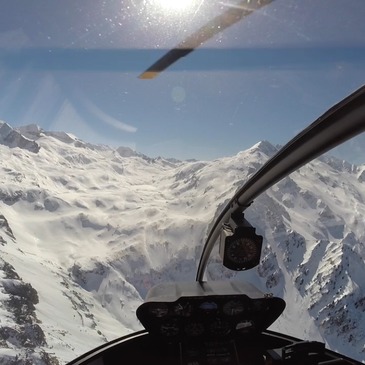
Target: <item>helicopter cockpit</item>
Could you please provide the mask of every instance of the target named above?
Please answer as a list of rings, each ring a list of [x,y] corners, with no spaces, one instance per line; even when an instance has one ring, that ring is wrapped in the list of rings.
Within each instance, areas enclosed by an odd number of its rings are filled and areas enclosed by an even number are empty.
[[[365,252],[365,188],[364,141],[360,142],[360,167],[343,166],[344,175],[335,174],[330,163],[323,176],[315,164],[304,165],[365,131],[365,86],[360,87],[365,74],[364,7],[360,1],[308,1],[266,0],[193,1],[153,0],[44,2],[31,3],[12,0],[4,4],[0,42],[3,51],[0,57],[2,88],[0,103],[5,120],[45,122],[42,128],[32,124],[17,134],[2,121],[4,148],[2,172],[6,175],[2,206],[7,216],[12,218],[20,238],[18,242],[1,211],[0,224],[11,241],[2,251],[10,260],[3,264],[1,299],[7,307],[1,315],[0,362],[15,363],[59,364],[58,359],[71,365],[157,364],[166,365],[356,365],[365,359],[364,325],[365,293],[363,285]],[[254,159],[242,152],[221,170],[216,165],[198,161],[195,151],[209,151],[209,161],[215,157],[210,147],[229,146],[224,155],[236,153],[257,138],[249,133],[255,129],[260,138],[274,138],[269,153],[254,150]],[[289,181],[294,172],[297,196],[282,191],[275,184]],[[292,232],[303,238],[302,247],[288,247],[286,239]],[[93,140],[91,145],[75,137],[80,131]],[[167,152],[169,148],[193,151],[179,156]],[[21,281],[11,263],[39,292]],[[31,148],[22,154],[15,149],[24,143]],[[356,187],[346,185],[349,170]],[[301,168],[311,170],[311,178],[306,180]],[[267,261],[273,269],[261,276]],[[200,209],[190,222],[195,203]],[[200,166],[214,171],[205,176]],[[321,115],[336,99],[341,101]],[[346,203],[337,207],[337,195]],[[41,153],[30,158],[36,146]],[[122,147],[107,149],[109,142]],[[316,183],[324,180],[315,196]],[[308,120],[316,120],[300,132]],[[309,216],[317,225],[304,222]],[[50,279],[37,285],[41,276]],[[306,214],[297,214],[304,205]],[[273,204],[262,204],[263,197]],[[192,234],[187,237],[185,223]]]
[[[204,272],[213,246],[218,240],[223,265],[232,270],[241,271],[255,267],[260,261],[262,238],[244,217],[244,212],[258,195],[287,175],[323,153],[365,130],[365,88],[362,87],[329,110],[290,141],[275,155],[260,168],[237,192],[223,210],[210,231],[202,253],[195,282],[162,283],[150,289],[143,304],[139,306],[136,313],[145,330],[111,342],[92,351],[69,363],[71,365],[107,365],[130,361],[138,365],[147,363],[192,365],[252,364],[361,364],[356,361],[326,349],[324,344],[316,341],[302,341],[284,334],[273,332],[267,329],[282,313],[286,305],[284,300],[269,293],[263,293],[251,284],[240,281],[204,281]]]
[[[263,237],[256,234],[256,230],[245,218],[244,213],[259,195],[292,172],[331,149],[365,130],[365,87],[362,87],[330,109],[285,145],[254,174],[236,193],[221,212],[211,229],[202,252],[195,282],[162,283],[150,289],[143,303],[135,313],[146,330],[122,338],[100,347],[73,361],[69,365],[106,365],[132,361],[136,365],[148,363],[192,365],[251,364],[259,365],[288,364],[319,364],[323,365],[360,364],[358,362],[326,349],[323,343],[315,341],[305,341],[268,330],[284,310],[286,302],[270,293],[263,293],[251,284],[241,281],[204,281],[204,273],[214,245],[218,242],[222,264],[230,270],[243,271],[257,266],[260,262]],[[214,34],[238,21],[256,9],[269,3],[257,1],[249,12],[236,7],[214,19],[160,59],[140,75],[141,80],[155,78],[162,71],[181,58],[185,56]]]

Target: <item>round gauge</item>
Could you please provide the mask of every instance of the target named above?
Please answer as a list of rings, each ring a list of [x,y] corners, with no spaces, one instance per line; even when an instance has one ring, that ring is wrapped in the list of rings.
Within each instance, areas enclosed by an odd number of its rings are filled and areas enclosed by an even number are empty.
[[[270,308],[270,307],[265,299],[254,299],[251,304],[252,308],[253,311],[256,312],[264,313],[264,312],[269,310]]]
[[[246,308],[246,307],[242,301],[235,299],[236,300],[231,300],[224,304],[223,309],[223,313],[229,316],[236,316],[244,312]]]
[[[195,337],[198,336],[202,335],[204,332],[204,325],[200,322],[191,322],[185,325],[185,333],[189,336]]]
[[[148,309],[149,313],[155,317],[159,318],[163,317],[168,314],[168,306],[164,303],[150,303]]]
[[[237,240],[232,241],[227,247],[227,255],[229,259],[233,262],[237,264],[245,264],[249,262],[253,261],[259,256],[257,244],[251,239],[250,239],[244,237]]]
[[[180,331],[179,326],[177,321],[173,319],[169,320],[166,320],[161,323],[160,328],[160,333],[165,336],[168,337],[173,337],[178,335]]]
[[[200,308],[203,312],[208,314],[213,313],[216,311],[217,311],[218,307],[217,303],[213,302],[211,302],[205,301],[207,302],[202,302],[199,306],[199,310]]]
[[[192,308],[190,303],[178,303],[173,307],[173,311],[175,315],[182,317],[190,317],[192,313]]]
[[[228,335],[231,331],[232,329],[230,323],[219,318],[215,319],[210,326],[210,330],[213,335],[221,337],[224,336]]]

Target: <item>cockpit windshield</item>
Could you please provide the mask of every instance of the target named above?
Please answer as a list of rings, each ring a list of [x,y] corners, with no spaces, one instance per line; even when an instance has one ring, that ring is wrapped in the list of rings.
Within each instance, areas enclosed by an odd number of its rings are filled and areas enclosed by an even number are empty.
[[[194,281],[206,236],[227,202],[283,145],[320,116],[365,83],[365,2],[358,0],[246,0],[208,1],[204,0],[42,1],[2,0],[0,15],[0,298],[0,363],[63,364],[101,344],[143,328],[135,314],[152,286],[167,282]],[[223,268],[218,246],[214,249],[205,274],[206,280],[245,280],[265,293],[286,300],[286,309],[270,329],[296,337],[324,342],[328,347],[360,361],[365,361],[365,283],[365,225],[365,136],[361,134],[297,170],[260,195],[244,214],[263,239],[259,266],[246,271],[233,271]],[[239,261],[242,251],[233,247],[231,254]],[[189,308],[179,302],[184,314]],[[242,254],[254,255],[254,248]]]

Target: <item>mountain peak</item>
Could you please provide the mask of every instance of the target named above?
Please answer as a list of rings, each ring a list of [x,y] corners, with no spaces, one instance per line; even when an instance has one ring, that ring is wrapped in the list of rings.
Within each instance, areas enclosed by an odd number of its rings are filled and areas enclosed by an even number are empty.
[[[43,129],[39,126],[36,124],[28,124],[30,125],[21,126],[14,129],[16,130],[25,137],[29,139],[34,140],[38,139],[43,131]]]
[[[278,150],[278,149],[269,142],[265,140],[264,140],[257,143],[250,148],[251,151],[257,150],[265,154],[270,157],[274,155]]]
[[[34,153],[38,153],[40,147],[35,141],[28,138],[23,135],[18,131],[14,129],[8,124],[6,122],[0,121],[0,143],[10,148],[14,148],[18,147],[29,151]]]

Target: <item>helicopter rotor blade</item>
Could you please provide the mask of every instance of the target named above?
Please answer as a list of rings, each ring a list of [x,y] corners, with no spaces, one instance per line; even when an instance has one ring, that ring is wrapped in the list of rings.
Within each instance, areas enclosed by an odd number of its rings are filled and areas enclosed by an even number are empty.
[[[225,12],[211,20],[195,32],[182,41],[174,48],[169,51],[139,76],[140,79],[153,79],[159,74],[181,58],[184,57],[193,51],[215,35],[219,33],[252,13],[256,10],[270,3],[273,0],[244,0],[237,4],[230,6]]]

